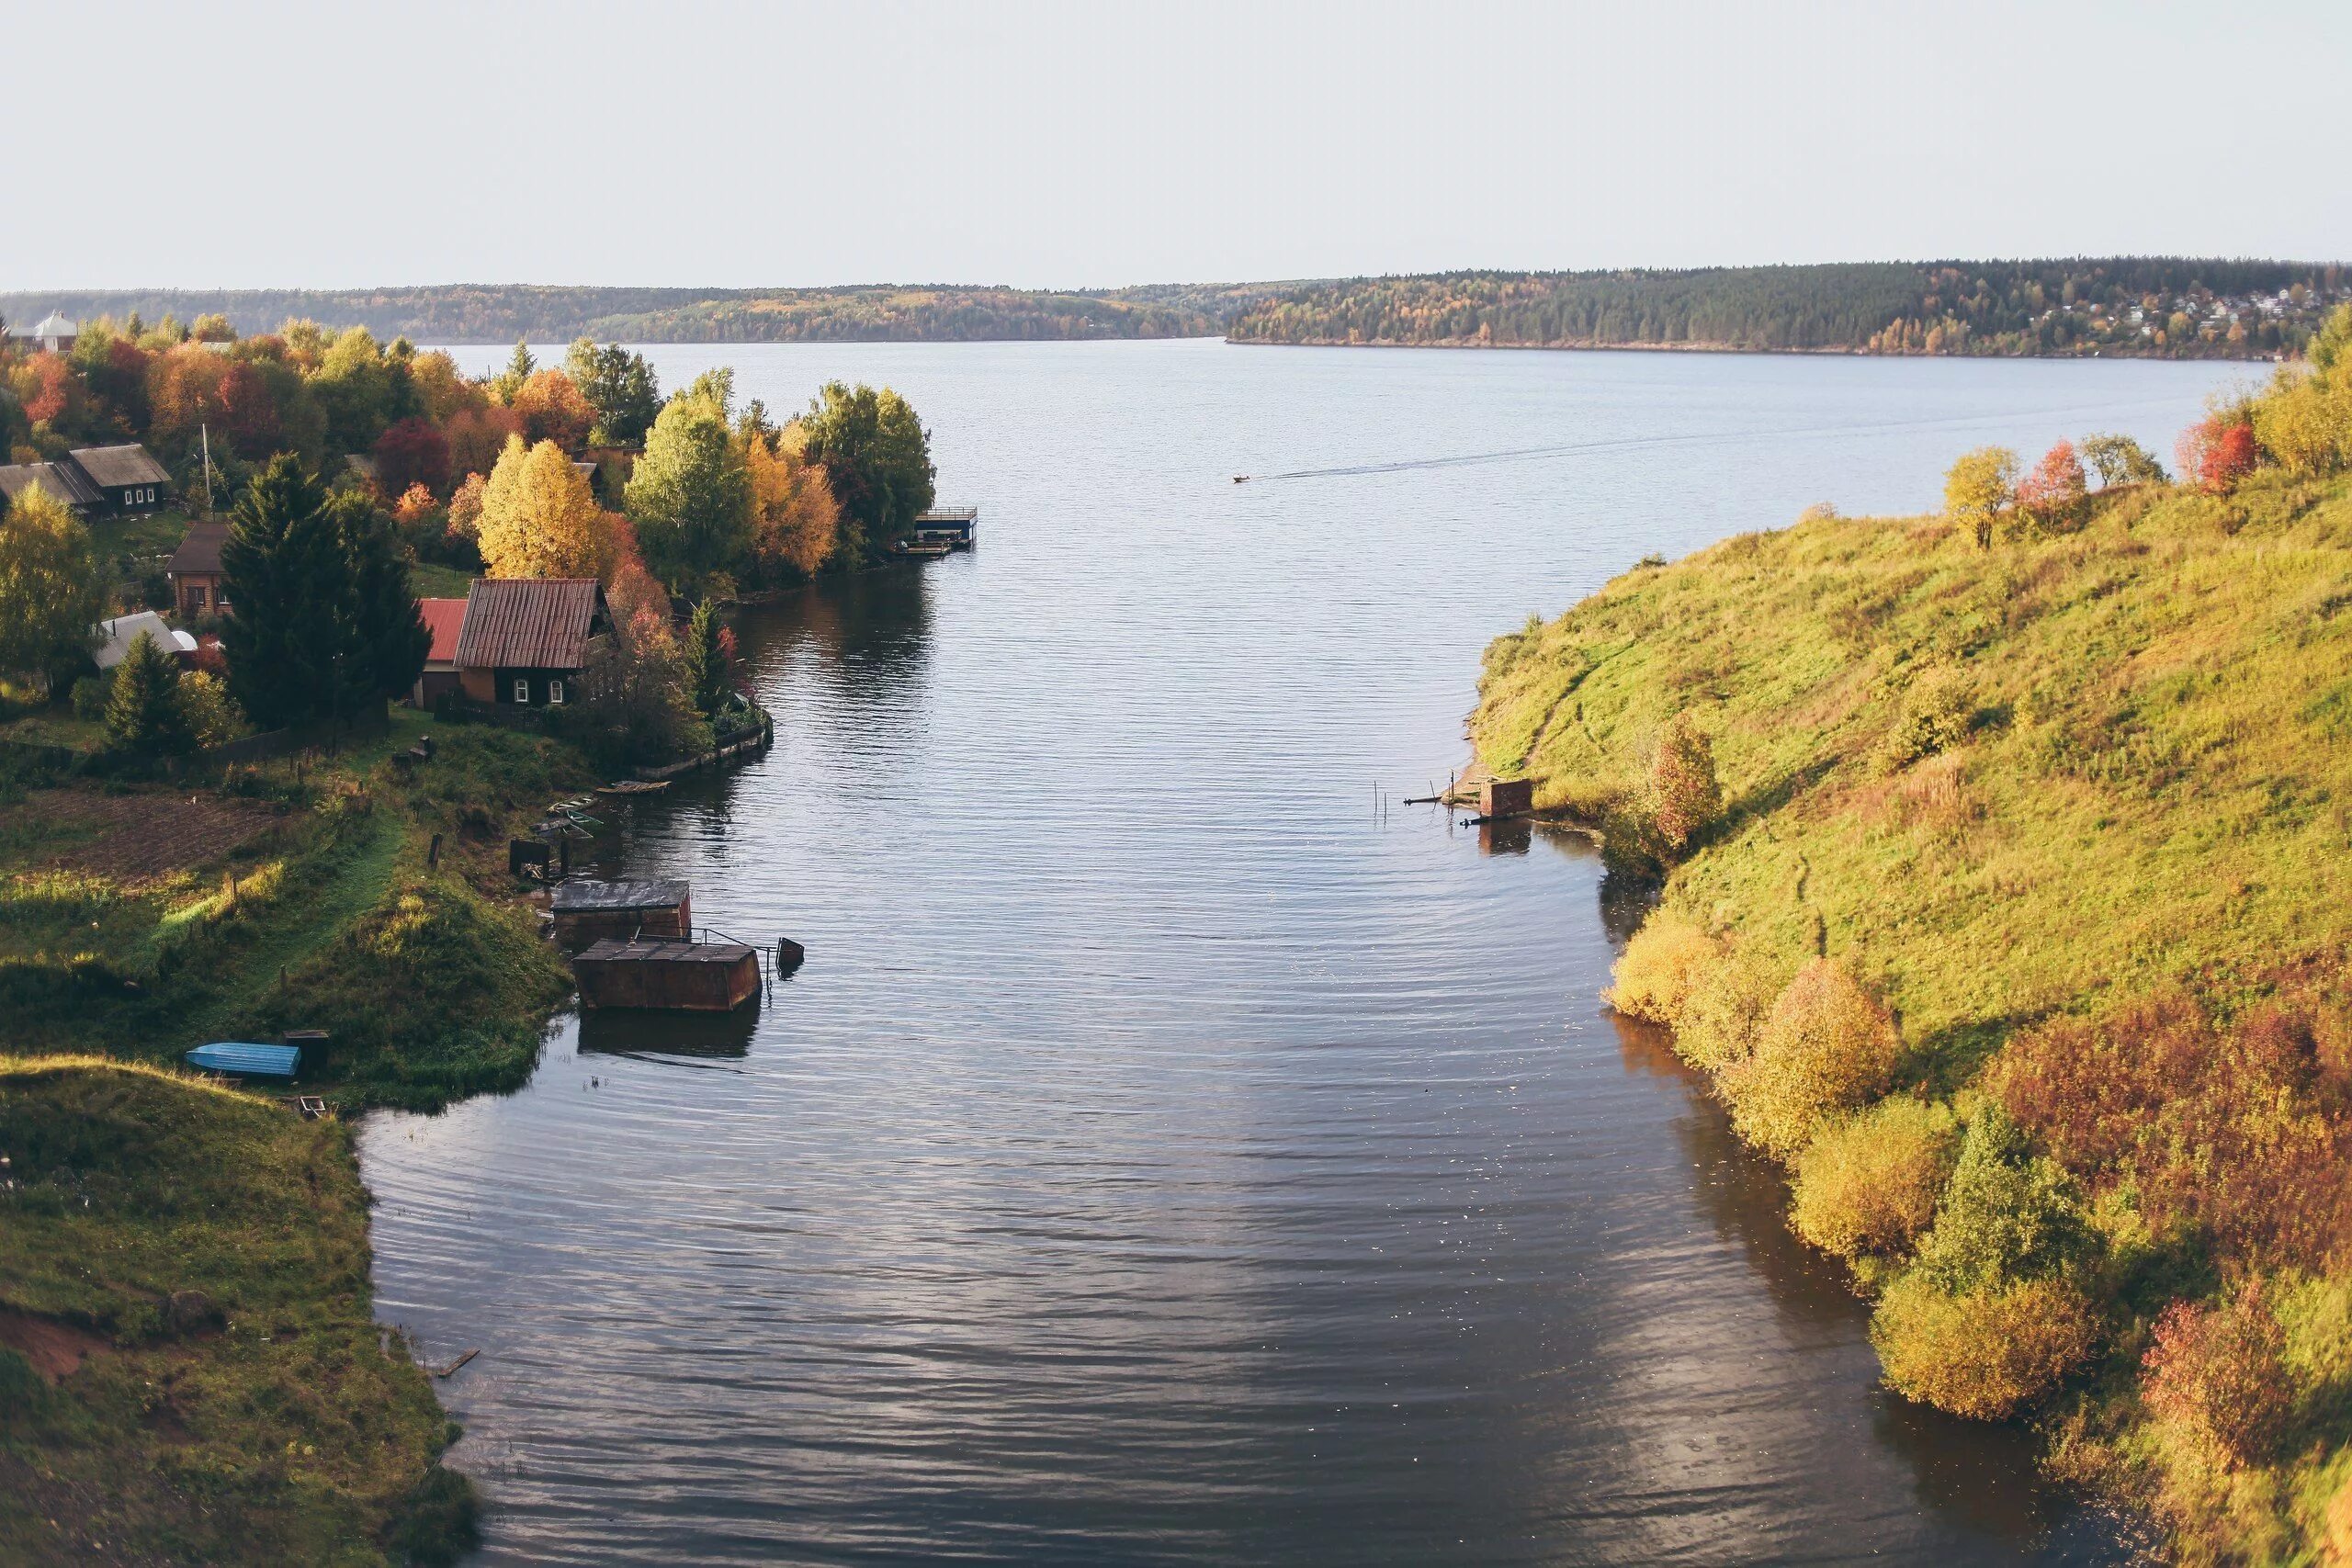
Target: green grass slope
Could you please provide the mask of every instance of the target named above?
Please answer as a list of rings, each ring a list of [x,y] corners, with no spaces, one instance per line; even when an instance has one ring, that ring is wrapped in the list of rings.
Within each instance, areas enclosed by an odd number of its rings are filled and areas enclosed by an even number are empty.
[[[1850,1257],[1860,1290],[1883,1292],[1876,1335],[1898,1388],[1976,1414],[2039,1413],[2068,1472],[2132,1492],[2158,1510],[2188,1560],[2352,1562],[2352,484],[2259,474],[2226,498],[2156,485],[2098,495],[2074,532],[2010,527],[1987,548],[1941,519],[1813,519],[1625,574],[1560,618],[1495,641],[1471,731],[1487,767],[1538,779],[1537,804],[1600,828],[1620,865],[1662,876],[1659,903],[1620,970],[1620,1001],[1677,1024],[1736,1110],[1792,1163],[1799,1231]],[[1669,864],[1645,863],[1655,756],[1679,719],[1712,744],[1722,808]]]
[[[0,1562],[18,1562],[359,1563],[447,1561],[471,1538],[472,1504],[466,1483],[435,1464],[453,1434],[419,1368],[371,1319],[367,1198],[341,1122],[300,1122],[264,1100],[151,1069],[88,1058],[0,1060],[0,1150],[9,1168],[0,1190]]]

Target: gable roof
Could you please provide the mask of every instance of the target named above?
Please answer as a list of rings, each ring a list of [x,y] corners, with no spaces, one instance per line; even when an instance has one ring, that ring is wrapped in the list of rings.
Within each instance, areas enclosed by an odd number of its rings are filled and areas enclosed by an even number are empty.
[[[92,657],[100,670],[111,669],[127,658],[131,646],[141,634],[150,635],[165,653],[193,652],[198,643],[188,633],[174,631],[157,613],[147,611],[100,622],[96,629],[106,640]]]
[[[469,601],[451,598],[423,598],[418,601],[420,615],[432,637],[426,659],[427,665],[453,665]]]
[[[167,564],[167,571],[173,574],[209,574],[221,572],[221,549],[229,533],[229,524],[215,522],[198,522],[193,524]]]
[[[10,501],[34,487],[44,491],[67,506],[79,508],[101,502],[103,495],[76,470],[66,465],[42,463],[39,464],[0,466],[0,493]]]
[[[579,669],[585,665],[588,641],[605,608],[599,581],[590,579],[478,579],[471,584],[455,658],[458,668]]]
[[[82,470],[96,485],[107,488],[153,484],[168,485],[171,475],[139,444],[130,444],[77,449],[68,452],[68,461]]]

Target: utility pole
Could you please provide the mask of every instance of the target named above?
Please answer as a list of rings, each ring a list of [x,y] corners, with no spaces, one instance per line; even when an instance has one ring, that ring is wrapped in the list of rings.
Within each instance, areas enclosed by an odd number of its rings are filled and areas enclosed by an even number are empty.
[[[213,496],[209,450],[209,423],[200,423],[200,433],[202,437],[205,494],[205,514],[209,519],[213,513]]]

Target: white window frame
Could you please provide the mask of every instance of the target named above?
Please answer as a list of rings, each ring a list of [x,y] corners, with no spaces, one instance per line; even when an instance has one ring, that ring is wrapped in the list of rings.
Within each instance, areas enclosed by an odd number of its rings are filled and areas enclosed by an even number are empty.
[[[551,678],[548,683],[548,702],[549,705],[561,705],[565,700],[563,680]]]
[[[517,677],[514,683],[514,702],[521,705],[529,705],[529,682],[527,677]]]

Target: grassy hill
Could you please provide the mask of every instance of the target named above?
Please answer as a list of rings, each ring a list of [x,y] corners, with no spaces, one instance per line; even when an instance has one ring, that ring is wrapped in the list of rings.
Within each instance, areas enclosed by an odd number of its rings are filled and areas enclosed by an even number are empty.
[[[2041,1420],[2064,1472],[2140,1497],[2169,1522],[2186,1559],[2285,1561],[2352,1545],[2352,484],[2262,472],[2227,498],[2155,484],[2098,494],[2074,532],[2009,524],[1987,548],[1943,519],[1813,520],[1626,574],[1560,618],[1498,639],[1489,651],[1472,732],[1486,765],[1539,779],[1538,803],[1594,826],[1628,874],[1662,874],[1661,898],[1621,964],[1615,1000],[1677,1028],[1679,1048],[1710,1073],[1747,1135],[1788,1160],[1798,1231],[1852,1261],[1858,1288],[1881,1298],[1875,1337],[1897,1387],[1957,1411]],[[1679,853],[1657,853],[1662,760],[1713,751],[1722,807]]]

